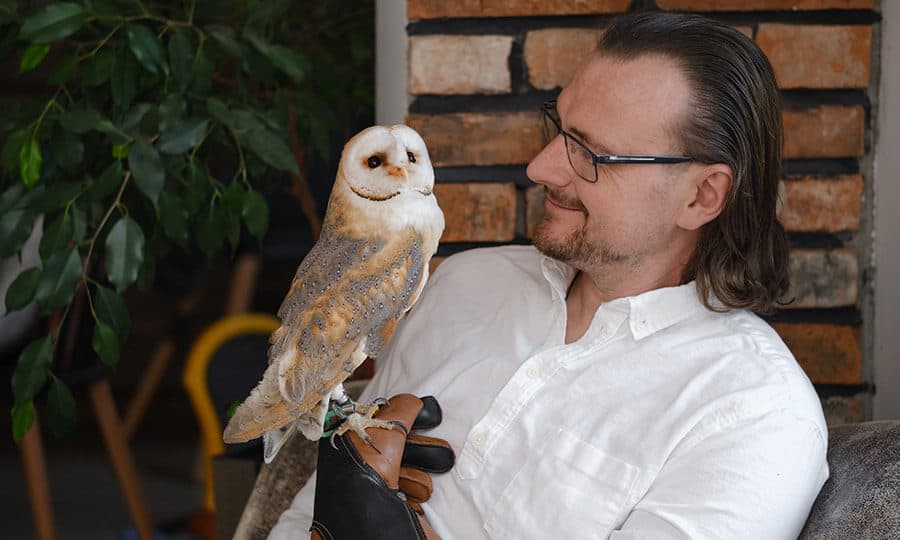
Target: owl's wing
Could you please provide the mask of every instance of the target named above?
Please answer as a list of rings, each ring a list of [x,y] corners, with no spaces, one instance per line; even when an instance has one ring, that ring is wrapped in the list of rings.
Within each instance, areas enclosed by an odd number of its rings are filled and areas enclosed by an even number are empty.
[[[332,389],[348,377],[367,355],[376,356],[391,337],[399,319],[412,306],[427,278],[427,264],[432,253],[424,253],[425,244],[419,233],[410,228],[388,236],[378,232],[364,240],[349,239],[331,231],[319,241],[313,263],[301,265],[287,298],[279,311],[283,326],[272,335],[272,361],[278,363],[279,385],[283,398],[297,405],[297,411],[306,412],[327,397]]]

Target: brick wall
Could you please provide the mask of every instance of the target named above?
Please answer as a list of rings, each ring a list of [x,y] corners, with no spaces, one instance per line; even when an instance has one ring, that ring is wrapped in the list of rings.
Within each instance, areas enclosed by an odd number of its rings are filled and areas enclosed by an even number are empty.
[[[410,100],[407,122],[425,136],[436,168],[436,194],[448,218],[437,263],[447,254],[477,246],[527,242],[542,211],[542,190],[527,179],[524,165],[543,147],[537,105],[556,96],[582,57],[594,47],[606,21],[615,14],[642,8],[699,12],[733,25],[755,40],[771,59],[784,97],[785,165],[780,216],[792,239],[791,270],[795,303],[769,319],[817,386],[831,423],[863,419],[868,409],[870,386],[870,341],[871,301],[866,272],[871,253],[871,155],[873,129],[870,112],[877,95],[879,13],[876,0],[512,0],[408,0],[408,88]]]

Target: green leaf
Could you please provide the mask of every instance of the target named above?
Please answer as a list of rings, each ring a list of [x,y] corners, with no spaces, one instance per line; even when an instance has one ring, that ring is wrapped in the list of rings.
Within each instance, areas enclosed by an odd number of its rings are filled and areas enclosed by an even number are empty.
[[[185,99],[177,93],[170,93],[163,99],[158,108],[159,128],[159,132],[164,132],[172,128],[184,115],[187,108]]]
[[[83,190],[80,182],[58,182],[51,186],[40,186],[34,189],[31,193],[32,196],[27,208],[36,213],[49,213],[54,212],[64,207],[71,201],[75,200]]]
[[[31,234],[34,222],[34,214],[28,210],[20,209],[15,209],[4,212],[0,217],[0,259],[4,259],[11,256],[19,251],[19,250]]]
[[[68,247],[68,243],[72,240],[74,233],[73,222],[68,212],[64,212],[54,220],[45,228],[40,242],[39,249],[40,256],[44,260],[48,259],[51,255]]]
[[[0,25],[5,25],[16,20],[17,16],[18,0],[2,0],[0,3]]]
[[[97,318],[114,330],[119,339],[120,343],[124,343],[130,332],[131,325],[128,312],[127,307],[123,298],[113,290],[103,286],[97,285],[93,302]]]
[[[169,154],[180,154],[186,152],[194,147],[202,140],[208,125],[208,120],[196,118],[189,118],[179,122],[169,130],[161,134],[157,144],[160,151]]]
[[[112,146],[111,153],[114,158],[118,160],[126,158],[129,154],[132,146],[132,142],[128,142],[121,144],[115,144]]]
[[[15,404],[20,405],[33,399],[42,388],[46,380],[49,368],[53,358],[53,344],[49,335],[46,335],[33,341],[20,353],[17,364],[13,372],[12,383]]]
[[[34,414],[33,401],[29,400],[21,404],[13,405],[11,413],[12,419],[12,429],[14,440],[18,444],[31,427],[33,423]]]
[[[238,407],[242,404],[242,401],[236,400],[231,403],[226,411],[226,419],[230,420],[236,411]]]
[[[60,115],[59,120],[60,124],[67,130],[73,133],[82,134],[97,128],[103,118],[101,114],[92,108],[86,107],[80,107],[67,110]]]
[[[48,79],[51,85],[62,85],[68,82],[74,75],[78,67],[78,57],[74,54],[65,54],[60,59],[51,73]]]
[[[224,217],[220,208],[213,206],[198,222],[196,228],[196,241],[201,250],[210,258],[219,250],[225,238],[224,221]]]
[[[123,179],[123,170],[121,161],[115,161],[107,167],[96,182],[91,186],[86,195],[87,199],[95,202],[104,200],[119,188]]]
[[[96,320],[92,340],[92,347],[104,363],[111,366],[115,366],[118,362],[120,353],[120,344],[116,332],[103,322]]]
[[[129,167],[141,192],[145,194],[156,207],[159,195],[164,186],[165,178],[164,166],[157,150],[142,138],[135,141],[128,155],[128,161]]]
[[[169,60],[174,78],[180,92],[184,93],[190,85],[192,77],[194,58],[194,47],[191,35],[187,32],[179,29],[174,31],[169,41],[168,46]]]
[[[154,105],[150,103],[137,103],[123,116],[120,127],[122,131],[127,133],[140,132],[141,128],[141,123],[144,118],[154,107]]]
[[[289,77],[295,82],[301,82],[305,76],[304,59],[297,52],[287,47],[279,45],[274,45],[268,48],[267,54],[273,65]]]
[[[222,101],[217,98],[211,97],[206,100],[207,111],[217,120],[229,128],[235,128],[235,119],[231,111]]]
[[[116,59],[117,55],[113,49],[102,49],[87,61],[80,80],[84,86],[91,87],[101,85],[110,79]]]
[[[277,169],[295,173],[299,173],[294,155],[285,141],[270,130],[266,129],[255,129],[248,134],[243,138],[243,142],[261,159],[269,165]]]
[[[19,157],[21,149],[28,139],[28,135],[23,129],[12,133],[7,137],[0,155],[0,159],[4,173],[11,174],[19,171]]]
[[[138,91],[139,65],[137,61],[128,48],[121,47],[116,55],[113,67],[110,76],[110,88],[113,100],[116,105],[122,109],[127,109],[135,97]]]
[[[24,50],[20,63],[19,71],[20,73],[32,70],[38,66],[44,59],[47,55],[50,49],[50,43],[46,43],[44,44],[33,44],[29,46]]]
[[[128,216],[123,216],[110,230],[105,241],[106,263],[106,270],[110,280],[120,292],[133,283],[137,278],[138,272],[144,257],[144,247],[145,239],[144,234],[137,222]]]
[[[87,15],[85,8],[79,4],[67,2],[60,2],[45,6],[26,18],[19,33],[19,38],[34,43],[47,43],[61,39],[70,35],[79,30],[85,22]]]
[[[175,193],[166,191],[161,194],[159,208],[161,222],[163,230],[168,237],[174,240],[183,247],[186,246],[188,238],[188,218],[189,216],[180,199]]]
[[[41,271],[40,267],[32,267],[21,272],[10,285],[6,293],[5,304],[7,313],[19,310],[30,304],[34,297]]]
[[[7,189],[0,194],[0,215],[1,215],[8,210],[15,208],[24,208],[30,195],[26,193],[26,188],[20,183],[16,182],[8,185]]]
[[[47,261],[39,279],[35,297],[44,314],[64,306],[73,298],[76,286],[81,278],[82,267],[77,248],[55,252]]]
[[[51,430],[56,436],[61,437],[72,432],[75,426],[76,417],[75,412],[76,407],[74,398],[68,386],[58,378],[54,377],[51,383],[48,394],[48,423]]]
[[[164,73],[168,73],[168,65],[165,60],[162,49],[153,32],[145,26],[136,24],[128,26],[127,33],[130,48],[136,59],[150,72],[154,74]]]
[[[233,28],[220,25],[207,25],[206,30],[216,44],[218,44],[225,52],[234,57],[240,58],[242,55],[242,49],[236,38]]]
[[[209,91],[216,65],[216,61],[214,56],[209,50],[208,45],[201,43],[194,58],[193,69],[193,80],[191,84],[191,91],[198,96],[205,96]]]
[[[24,143],[21,148],[19,154],[19,161],[20,175],[23,182],[29,188],[34,186],[40,178],[41,167],[42,163],[42,155],[40,147],[36,139],[32,137],[28,142]]]
[[[78,168],[84,158],[85,148],[82,139],[74,134],[67,131],[60,131],[51,141],[50,151],[55,158],[57,162],[63,169],[71,174],[75,175],[79,172]]]
[[[267,230],[269,221],[269,207],[264,197],[256,191],[250,190],[244,198],[241,214],[242,219],[250,232],[261,241]]]

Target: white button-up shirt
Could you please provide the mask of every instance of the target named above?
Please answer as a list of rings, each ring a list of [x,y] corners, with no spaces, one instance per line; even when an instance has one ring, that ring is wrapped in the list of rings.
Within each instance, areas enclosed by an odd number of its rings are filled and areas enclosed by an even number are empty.
[[[819,401],[808,379],[776,332],[749,311],[712,312],[698,300],[694,283],[607,302],[598,309],[587,332],[575,343],[565,344],[566,292],[576,271],[523,245],[469,251],[446,260],[429,282],[421,298],[397,331],[364,398],[407,392],[436,396],[444,411],[443,423],[429,434],[446,439],[457,452],[457,463],[449,473],[433,475],[434,494],[424,506],[427,520],[444,539],[511,538],[653,538],[769,539],[796,538],[828,473],[826,460],[827,432]],[[294,538],[308,530],[312,512],[315,476],[283,515],[269,538]]]

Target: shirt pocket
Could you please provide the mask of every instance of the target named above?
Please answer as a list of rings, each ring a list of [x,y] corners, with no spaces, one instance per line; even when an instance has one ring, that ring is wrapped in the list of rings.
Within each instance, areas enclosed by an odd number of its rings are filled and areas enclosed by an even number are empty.
[[[487,516],[485,528],[494,539],[560,538],[605,538],[624,521],[640,470],[638,467],[589,444],[562,427],[547,443],[542,452],[531,452],[525,463],[502,493],[499,499]]]

